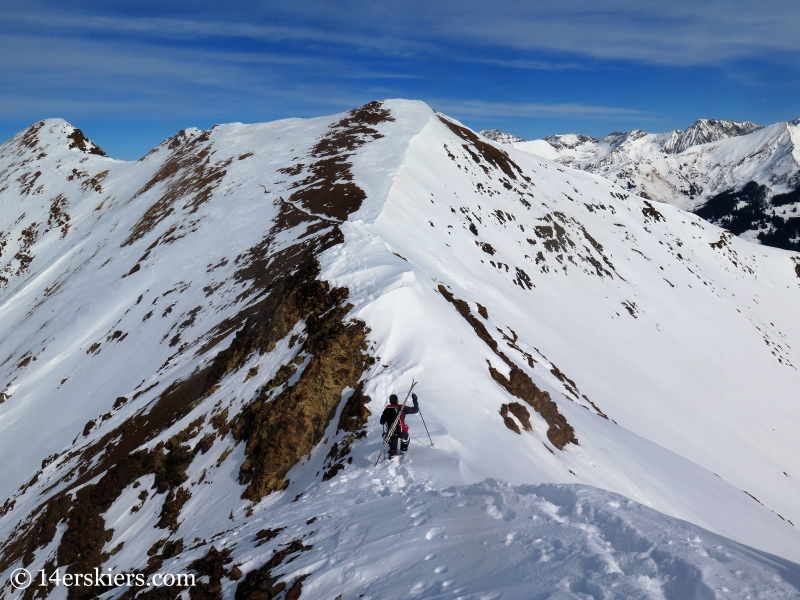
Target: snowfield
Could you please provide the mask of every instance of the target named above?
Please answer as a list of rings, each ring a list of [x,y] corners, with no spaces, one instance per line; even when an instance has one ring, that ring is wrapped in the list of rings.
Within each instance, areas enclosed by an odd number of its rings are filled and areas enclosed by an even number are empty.
[[[201,588],[170,590],[171,597],[258,598],[800,598],[800,354],[800,254],[747,242],[675,206],[641,198],[593,173],[572,169],[521,149],[488,141],[420,102],[391,100],[330,117],[182,131],[135,163],[113,160],[61,119],[39,122],[0,147],[0,443],[0,596],[17,598],[8,577],[17,568],[198,574]],[[407,456],[373,467],[382,443],[378,418],[390,392],[404,397],[413,377],[433,447],[419,416],[408,416],[413,440]],[[25,598],[161,598],[157,589],[32,587]]]

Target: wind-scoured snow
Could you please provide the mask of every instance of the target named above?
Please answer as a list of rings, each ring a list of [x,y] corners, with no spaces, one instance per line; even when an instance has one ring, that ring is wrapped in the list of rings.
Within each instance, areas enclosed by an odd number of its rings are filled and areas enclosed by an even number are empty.
[[[522,149],[492,144],[419,102],[384,101],[391,117],[350,125],[353,115],[183,131],[137,162],[121,162],[70,145],[64,121],[44,121],[0,147],[0,441],[6,457],[0,466],[0,537],[14,541],[46,500],[63,489],[74,493],[98,480],[80,479],[108,459],[93,446],[111,434],[107,456],[121,440],[140,440],[130,450],[152,451],[176,439],[194,451],[186,459],[185,480],[161,488],[151,473],[122,488],[103,513],[102,567],[121,572],[147,568],[151,550],[165,556],[159,570],[175,573],[214,551],[229,551],[219,594],[228,599],[258,577],[302,590],[302,598],[493,597],[787,598],[800,596],[800,466],[799,405],[800,256],[795,253],[748,243],[681,209],[641,198],[593,173],[570,169]],[[296,342],[307,334],[301,321],[267,352],[254,352],[184,409],[177,385],[208,368],[270,296],[277,272],[303,251],[318,258],[322,279],[347,291],[348,318],[364,321],[373,363],[360,378],[370,414],[361,436],[350,437],[338,426],[349,388],[318,445],[287,473],[288,486],[255,502],[244,500],[240,468],[249,458],[236,435],[237,417],[274,381],[280,390],[296,385],[311,357]],[[378,417],[390,392],[404,396],[413,377],[433,449],[419,417],[411,416],[412,448],[399,462],[372,466],[382,445]],[[575,442],[554,443],[552,419],[510,392],[513,372],[548,396],[574,432]],[[56,559],[70,519],[65,516],[42,544],[4,566],[3,579],[24,563],[31,572]],[[328,188],[352,204],[346,213],[299,191]],[[500,413],[515,402],[529,415],[530,427],[517,414]],[[189,492],[174,515],[166,509],[179,491]],[[139,438],[125,424],[155,424]],[[12,543],[0,547],[0,557],[18,556]],[[348,451],[334,470],[332,460],[346,443]],[[770,133],[767,128],[713,145]],[[281,558],[271,570],[259,571],[273,557]],[[183,549],[169,556],[163,541]]]

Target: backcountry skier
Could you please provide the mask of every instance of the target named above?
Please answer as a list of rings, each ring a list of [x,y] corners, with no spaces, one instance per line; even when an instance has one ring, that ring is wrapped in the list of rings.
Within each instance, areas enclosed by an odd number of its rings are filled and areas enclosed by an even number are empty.
[[[398,411],[402,411],[398,425],[389,441],[389,458],[392,458],[407,451],[410,439],[408,431],[409,429],[404,420],[405,415],[415,414],[419,412],[418,400],[416,394],[412,394],[413,407],[405,406],[401,406],[396,395],[392,393],[389,398],[390,403],[385,408],[380,419],[380,423],[385,426],[384,437],[388,432],[388,430],[394,422],[398,415]],[[398,440],[401,444],[398,453]]]

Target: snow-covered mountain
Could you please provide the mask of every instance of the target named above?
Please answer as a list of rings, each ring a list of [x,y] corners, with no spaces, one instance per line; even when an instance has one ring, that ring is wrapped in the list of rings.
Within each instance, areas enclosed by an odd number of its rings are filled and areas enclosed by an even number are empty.
[[[800,255],[745,242],[690,213],[643,199],[593,173],[567,168],[513,147],[495,145],[418,101],[373,102],[334,117],[180,131],[137,162],[114,161],[64,120],[41,120],[0,147],[0,528],[0,593],[3,597],[138,598],[269,598],[651,598],[800,598],[800,404],[800,313]],[[413,438],[409,455],[373,466],[382,445],[378,418],[390,392],[404,397],[413,379],[433,448],[419,416],[408,416]],[[138,587],[136,576],[195,574],[197,586]],[[13,589],[10,577],[24,567],[35,579],[24,592]],[[60,567],[79,586],[39,579]],[[94,571],[123,575],[122,583],[88,578]]]
[[[663,148],[668,153],[678,154],[693,146],[699,145],[748,134],[761,129],[761,126],[751,122],[737,122],[730,120],[701,119],[693,123],[686,131],[674,130],[668,141]]]
[[[496,142],[504,144],[510,144],[520,142],[524,142],[525,140],[509,133],[494,129],[488,130],[480,130],[479,135]]]
[[[724,120],[701,119],[687,129],[655,134],[634,130],[626,133],[616,132],[600,139],[574,134],[550,136],[544,139],[518,143],[515,147],[572,167],[599,174],[643,197],[668,203],[690,211],[739,235],[771,246],[800,251],[800,138],[800,120],[761,127],[753,123]]]

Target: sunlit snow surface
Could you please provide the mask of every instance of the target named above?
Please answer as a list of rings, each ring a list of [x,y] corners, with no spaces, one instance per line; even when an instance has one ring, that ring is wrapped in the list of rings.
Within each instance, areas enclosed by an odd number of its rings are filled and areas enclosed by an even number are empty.
[[[303,588],[303,598],[414,598],[639,598],[674,600],[724,598],[800,598],[800,566],[738,544],[683,521],[676,520],[615,494],[583,485],[511,485],[490,480],[474,484],[440,489],[417,475],[413,463],[428,452],[416,443],[401,465],[391,464],[355,469],[337,481],[325,482],[293,504],[289,499],[252,518],[249,525],[214,540],[217,545],[235,544],[244,571],[262,565],[273,553],[254,546],[257,529],[287,526],[273,542],[279,547],[297,538],[314,547],[280,570],[287,583],[306,573],[312,573]],[[232,595],[235,582],[227,582],[224,593]]]
[[[744,242],[688,213],[631,195],[603,179],[504,146],[522,172],[513,180],[492,165],[475,161],[466,145],[422,102],[387,101],[395,121],[378,125],[382,136],[352,154],[354,180],[368,198],[341,228],[345,241],[321,254],[322,278],[350,290],[351,316],[366,321],[374,364],[365,374],[365,393],[372,398],[366,438],[353,448],[353,462],[331,481],[321,482],[319,472],[336,435],[334,418],[323,443],[289,473],[290,486],[257,504],[251,517],[237,480],[245,449],[227,433],[191,463],[184,486],[192,492],[172,537],[198,547],[164,563],[162,572],[177,572],[214,546],[229,549],[244,573],[263,565],[280,545],[299,538],[314,547],[279,569],[288,583],[305,573],[302,598],[549,598],[800,598],[798,577],[800,508],[800,354],[800,281],[795,254]],[[42,465],[48,456],[88,445],[144,407],[173,383],[209,362],[234,334],[206,349],[213,328],[251,303],[235,276],[235,259],[262,239],[299,176],[281,171],[303,157],[337,117],[218,127],[208,134],[215,162],[230,161],[207,201],[195,210],[181,203],[144,237],[124,245],[134,225],[164,191],[163,183],[137,195],[170,153],[165,145],[135,164],[87,155],[59,146],[61,121],[47,121],[49,157],[21,156],[8,144],[0,152],[4,165],[27,160],[23,172],[40,173],[26,194],[18,164],[0,198],[0,228],[7,243],[0,262],[9,279],[0,296],[0,388],[9,398],[0,405],[0,501],[13,496],[17,504],[0,520],[0,536],[5,538],[65,474],[60,460]],[[504,425],[499,408],[514,399],[491,378],[487,364],[506,374],[506,366],[437,290],[440,284],[468,303],[473,314],[486,307],[485,326],[504,353],[556,402],[580,442],[558,450],[547,440],[547,423],[531,410],[532,431],[516,434]],[[147,564],[147,549],[170,533],[154,526],[164,500],[143,477],[139,487],[126,489],[103,518],[114,533],[104,551],[124,545],[105,565],[124,572]],[[297,351],[285,338],[270,354],[254,356],[181,421],[147,444],[150,448],[220,405],[235,415]],[[434,449],[418,417],[411,417],[412,451],[398,464],[372,466],[381,445],[378,417],[388,393],[405,394],[413,376]],[[56,223],[46,231],[53,199],[59,192],[69,196],[70,228],[62,240]],[[256,531],[286,526],[279,537],[256,549]],[[307,233],[305,223],[282,233],[275,243],[287,245]],[[52,544],[37,551],[31,570],[40,569],[59,541],[60,530]],[[22,250],[33,256],[27,271],[15,275]],[[151,246],[174,226],[183,238]],[[33,223],[38,236],[24,251],[25,231]],[[233,598],[236,582],[223,579],[224,598]],[[114,399],[143,393],[115,410]],[[245,381],[244,374],[258,365],[258,375]],[[21,488],[39,470],[37,483]]]

